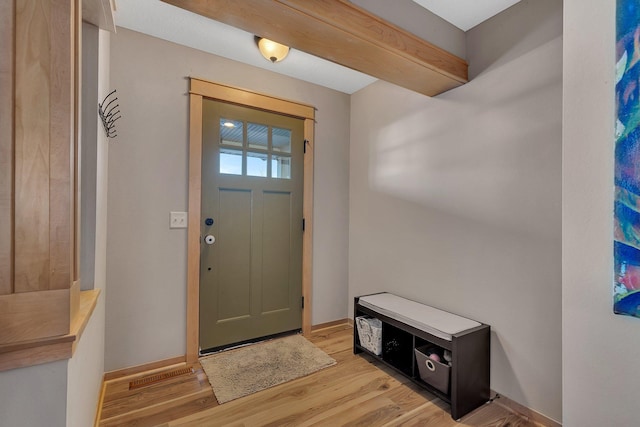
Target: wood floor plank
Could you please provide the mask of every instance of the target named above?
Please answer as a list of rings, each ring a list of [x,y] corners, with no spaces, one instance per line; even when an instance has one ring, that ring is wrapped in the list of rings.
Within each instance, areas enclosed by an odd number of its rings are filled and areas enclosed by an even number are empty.
[[[351,355],[346,355],[350,358],[335,366],[324,369],[310,376],[268,389],[256,394],[235,400],[186,420],[184,424],[177,422],[169,425],[197,426],[206,421],[210,415],[215,414],[216,421],[223,425],[237,421],[250,425],[268,425],[273,422],[284,423],[291,419],[303,419],[301,413],[304,412],[306,417],[325,410],[332,406],[344,404],[360,393],[383,391],[400,382],[379,371],[371,368],[369,364]],[[250,411],[247,411],[247,401],[250,401]],[[343,369],[335,369],[340,365]]]
[[[172,411],[173,409],[201,399],[206,399],[212,397],[210,393],[206,390],[200,390],[195,392],[186,394],[184,393],[160,402],[150,404],[132,409],[114,416],[103,418],[100,424],[101,427],[109,427],[136,426],[147,425],[152,426],[156,424],[146,420],[153,419],[155,415]]]
[[[349,388],[346,390],[339,390],[333,389],[328,391],[336,396],[336,401],[329,401],[323,396],[312,396],[299,403],[303,406],[291,406],[285,409],[281,412],[272,416],[272,422],[265,424],[270,427],[274,427],[282,425],[318,425],[318,423],[325,423],[335,409],[336,408],[354,408],[364,404],[369,401],[385,394],[390,389],[400,386],[400,383],[390,383],[387,378],[382,377],[378,377],[363,385],[358,381],[353,384],[354,388]]]
[[[319,347],[326,346],[329,341],[335,338],[341,339],[347,337],[352,337],[351,328],[339,327],[333,327],[313,332],[309,339],[312,342]]]
[[[135,376],[105,382],[106,387],[106,391],[104,403],[109,404],[114,401],[124,398],[128,399],[132,392],[129,387],[131,382],[143,378],[159,374],[163,372],[170,372],[173,370],[164,370],[166,371],[155,372],[152,374],[147,374],[143,373]],[[173,377],[162,381],[162,384],[153,383],[146,387],[140,388],[140,394],[143,395],[156,390],[165,388],[168,386],[180,383],[186,381],[193,381],[197,380],[197,376],[203,374],[203,370],[199,364],[192,366],[194,372],[191,376],[187,374]]]
[[[321,411],[305,421],[301,421],[298,425],[301,427],[307,427],[327,423],[329,419],[334,418],[339,414],[346,410],[356,407],[366,402],[371,399],[371,394],[366,394],[368,395],[356,396],[348,400],[344,403],[339,405],[331,405],[327,410]]]
[[[191,375],[187,378],[175,378],[140,389],[140,393],[137,393],[135,399],[128,397],[123,397],[107,402],[103,405],[102,417],[105,419],[111,418],[119,414],[139,410],[145,407],[152,406],[165,401],[170,401],[184,395],[191,395],[198,392],[205,391],[209,391],[206,386],[202,385],[195,375]]]
[[[317,346],[327,353],[330,354],[346,350],[350,350],[352,346],[352,338],[345,334],[335,335],[328,337],[326,341],[316,344]]]
[[[404,413],[421,406],[429,401],[428,397],[417,393],[406,385],[400,383],[395,386],[388,389],[376,395],[368,394],[356,398],[357,402],[350,402],[337,408],[333,413],[323,414],[323,417],[307,425],[311,426],[328,425],[339,425],[345,423],[352,425],[361,425],[365,426],[376,425],[381,425],[386,422],[398,418]]]
[[[404,414],[397,418],[386,423],[383,427],[447,427],[460,426],[457,422],[451,418],[450,414],[437,405],[437,400],[435,400],[424,404]]]
[[[474,411],[462,419],[462,426],[485,427],[538,427],[537,424],[513,413],[503,406],[496,404],[487,404],[482,407]]]
[[[310,340],[336,360],[337,364],[312,374],[221,405],[217,404],[209,383],[199,364],[194,365],[195,373],[183,378],[177,377],[136,390],[128,390],[129,381],[138,377],[105,382],[105,396],[101,417],[103,427],[120,426],[200,427],[205,426],[294,426],[299,427],[357,425],[372,427],[420,426],[425,427],[534,427],[535,425],[498,404],[487,404],[457,422],[451,418],[449,405],[414,384],[406,378],[367,355],[354,355],[352,348],[353,338],[351,326],[344,325],[325,328],[312,333]]]
[[[158,406],[151,412],[141,413],[127,421],[116,425],[119,427],[132,427],[157,426],[166,425],[169,421],[177,419],[196,413],[200,412],[218,405],[214,395],[212,393],[196,399],[193,395],[186,401],[171,407],[166,407]]]

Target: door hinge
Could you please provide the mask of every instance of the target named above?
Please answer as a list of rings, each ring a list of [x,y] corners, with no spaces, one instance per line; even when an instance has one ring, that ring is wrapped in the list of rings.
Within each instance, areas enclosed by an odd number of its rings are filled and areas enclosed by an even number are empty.
[[[304,308],[304,296],[302,296],[301,299],[301,308],[305,309]]]
[[[309,145],[309,141],[305,139],[303,142],[303,153],[306,154],[307,148],[308,143]]]
[[[306,225],[305,219],[303,217],[302,222],[302,231],[305,231]]]

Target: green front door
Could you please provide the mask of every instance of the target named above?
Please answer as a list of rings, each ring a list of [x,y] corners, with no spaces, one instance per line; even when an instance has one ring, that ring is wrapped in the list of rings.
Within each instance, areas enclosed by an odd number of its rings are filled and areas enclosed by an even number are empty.
[[[302,270],[302,235],[304,120],[216,101],[203,99],[203,130],[200,288],[200,345],[201,351],[227,346],[301,328]]]

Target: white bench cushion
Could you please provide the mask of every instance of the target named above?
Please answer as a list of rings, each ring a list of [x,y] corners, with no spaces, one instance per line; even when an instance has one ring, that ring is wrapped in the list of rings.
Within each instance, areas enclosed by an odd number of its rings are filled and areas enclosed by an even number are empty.
[[[481,325],[479,322],[400,297],[389,293],[382,293],[359,298],[359,304],[363,306],[371,309],[384,315],[448,341],[451,341],[453,335],[461,332]]]

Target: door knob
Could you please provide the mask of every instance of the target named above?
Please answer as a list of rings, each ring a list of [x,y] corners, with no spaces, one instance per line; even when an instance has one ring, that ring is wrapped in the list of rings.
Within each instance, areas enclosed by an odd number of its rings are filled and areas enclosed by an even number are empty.
[[[213,244],[215,241],[215,237],[212,235],[206,235],[204,241],[205,239],[205,243],[209,245]]]

